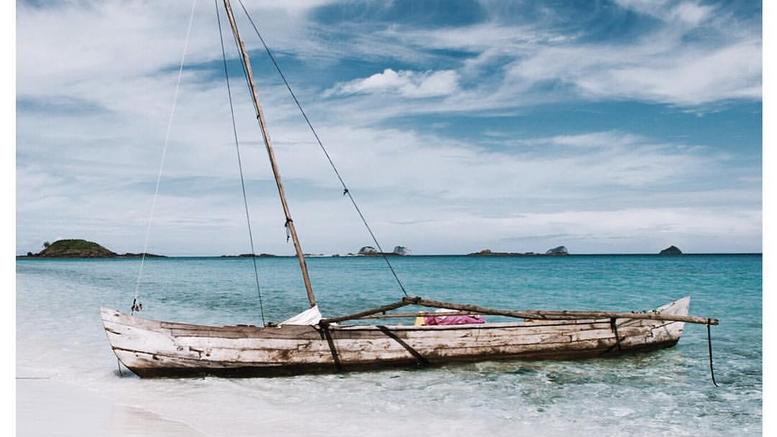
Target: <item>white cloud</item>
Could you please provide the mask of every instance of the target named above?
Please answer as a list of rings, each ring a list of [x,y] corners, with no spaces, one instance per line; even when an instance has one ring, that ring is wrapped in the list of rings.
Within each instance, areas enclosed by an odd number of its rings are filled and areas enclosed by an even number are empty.
[[[418,72],[405,70],[395,71],[387,67],[382,73],[377,73],[365,78],[338,84],[328,92],[329,94],[386,93],[395,93],[401,96],[411,98],[437,97],[454,94],[458,89],[458,75],[455,71],[449,70]]]
[[[618,131],[594,132],[519,140],[490,136],[487,147],[416,131],[374,127],[397,114],[512,108],[537,101],[531,87],[557,79],[589,99],[632,98],[688,105],[733,98],[758,99],[760,84],[760,40],[745,32],[716,45],[689,44],[676,32],[617,46],[605,43],[581,43],[574,37],[542,31],[541,25],[513,27],[492,23],[461,28],[377,33],[342,46],[325,43],[326,29],[309,25],[306,5],[268,6],[260,14],[272,44],[304,57],[340,57],[344,51],[381,57],[401,51],[403,58],[422,57],[429,48],[463,49],[474,54],[456,70],[390,70],[329,88],[339,102],[313,98],[321,84],[297,90],[347,181],[385,245],[408,244],[418,252],[463,252],[506,243],[502,238],[566,234],[573,251],[640,250],[657,233],[686,243],[682,249],[723,250],[727,247],[758,249],[759,178],[723,165],[727,158],[697,145],[661,141]],[[19,251],[27,252],[53,236],[93,238],[118,251],[139,251],[173,90],[190,2],[149,3],[100,2],[87,6],[76,2],[41,8],[18,5],[18,95],[21,102],[32,100],[44,106],[55,100],[85,104],[87,111],[19,110],[17,121],[18,160],[17,181]],[[245,230],[224,86],[191,69],[184,76],[152,238],[152,251],[182,254],[239,253],[245,251]],[[357,220],[282,88],[263,81],[259,84],[295,216],[309,252],[352,251],[368,241]],[[244,159],[259,246],[267,252],[289,253],[264,152],[258,145],[257,126],[241,82],[233,81],[240,137],[244,142]],[[211,3],[200,2],[188,57],[191,62],[221,60]],[[740,186],[697,186],[729,174]],[[500,72],[492,81],[475,82],[485,68]],[[683,20],[705,23],[711,18],[685,11]],[[552,237],[525,250],[544,250]]]
[[[683,193],[671,188],[677,199],[666,199],[648,194],[720,174],[723,158],[701,148],[680,144],[665,144],[624,132],[597,132],[513,141],[505,139],[497,153],[470,144],[411,131],[344,126],[328,122],[318,127],[336,162],[384,244],[410,244],[419,252],[468,252],[487,246],[518,250],[503,238],[564,233],[576,251],[610,250],[609,243],[626,251],[638,249],[652,231],[685,237],[685,249],[714,231],[749,239],[754,227],[710,206],[739,204],[743,215],[758,210],[758,199],[743,199],[740,192]],[[68,147],[75,130],[66,128],[78,118],[52,119],[45,147],[30,130],[34,120],[22,116],[20,128],[26,145],[22,153],[47,155],[31,164],[20,164],[18,171],[19,241],[21,251],[31,250],[50,235],[76,235],[103,241],[116,251],[137,251],[136,243],[143,233],[160,146],[159,141],[133,147]],[[208,102],[224,97],[214,91],[202,99],[187,97],[177,120],[152,235],[152,251],[181,254],[239,253],[246,248],[233,148],[228,139],[226,113]],[[325,160],[299,125],[277,120],[271,129],[294,214],[309,252],[351,251],[367,242],[356,216],[345,201]],[[258,244],[262,251],[285,253],[290,250],[285,241],[278,207],[263,150],[256,142],[242,147]],[[102,121],[94,126],[123,138],[139,133],[139,126]],[[241,139],[258,139],[253,121],[248,116],[240,128]],[[520,250],[543,250],[555,239],[536,239],[529,248],[520,242]],[[607,195],[604,209],[591,211],[590,202]],[[709,217],[703,230],[693,231],[699,216]],[[248,105],[242,105],[238,113],[250,113]],[[146,132],[145,140],[159,136]]]
[[[616,0],[616,3],[623,8],[630,9],[668,21],[674,24],[681,23],[693,26],[698,25],[710,16],[714,9],[712,6],[700,4],[696,2],[677,2],[670,0]]]
[[[692,2],[620,0],[620,6],[658,19],[656,23],[636,38],[592,40],[583,33],[570,32],[563,27],[559,30],[551,23],[543,21],[508,26],[496,20],[470,26],[432,29],[390,29],[384,32],[385,36],[418,49],[458,50],[473,53],[458,69],[460,92],[436,108],[442,111],[456,107],[500,109],[534,104],[539,100],[554,101],[582,98],[596,100],[629,99],[691,107],[696,107],[734,99],[756,101],[761,98],[761,36],[758,22],[741,20],[723,12],[718,13],[715,7]],[[485,71],[500,72],[482,80]]]
[[[22,97],[61,95],[90,99],[93,92],[120,91],[122,83],[128,80],[152,79],[165,69],[173,70],[179,61],[193,1],[152,2],[108,0],[95,2],[69,1],[37,7],[21,1],[17,6],[17,94]],[[270,44],[304,56],[317,57],[331,56],[336,48],[323,43],[312,34],[315,30],[309,25],[306,17],[310,9],[327,2],[323,0],[281,2],[247,2],[247,7],[265,33]],[[221,60],[219,39],[213,2],[197,0],[186,64]],[[244,40],[253,47],[259,44],[249,25],[240,21]],[[228,54],[235,52],[229,33],[225,33]],[[240,20],[242,15],[239,6],[233,5]],[[222,24],[228,32],[222,10]]]
[[[712,14],[710,7],[692,2],[670,3],[623,0],[621,5],[645,14],[661,17],[664,23],[635,41],[614,44],[610,42],[581,42],[578,33],[558,30],[544,22],[505,25],[496,19],[475,25],[426,30],[396,25],[368,33],[355,22],[350,29],[332,28],[309,22],[307,12],[319,2],[292,2],[288,4],[250,4],[271,45],[312,62],[350,58],[421,60],[435,57],[433,49],[458,50],[473,54],[458,67],[435,71],[387,69],[381,73],[332,86],[324,96],[373,94],[406,98],[443,97],[420,105],[388,107],[383,100],[376,103],[382,113],[396,109],[402,113],[511,108],[547,101],[574,99],[578,96],[600,100],[628,98],[687,106],[695,106],[730,99],[759,100],[761,79],[760,32],[747,23],[740,23],[724,14]],[[20,4],[17,15],[20,51],[17,66],[19,96],[60,96],[91,100],[99,93],[109,105],[119,104],[118,84],[127,81],[147,81],[162,68],[172,68],[179,59],[190,2],[148,4],[116,2],[102,2],[85,7],[79,2],[41,8]],[[189,61],[196,62],[219,59],[217,34],[211,4],[199,4],[190,46]],[[328,40],[346,31],[358,37],[335,44]],[[561,82],[571,87],[537,91],[537,86]],[[702,29],[709,37],[701,40],[687,37],[693,29]],[[500,72],[483,81],[483,71]],[[248,42],[254,38],[246,32]]]
[[[544,48],[512,64],[509,68],[509,75],[513,80],[540,83],[551,80],[557,80],[575,87],[584,97],[600,99],[605,98],[633,99],[664,102],[690,106],[730,99],[759,99],[761,95],[761,40],[747,40],[716,48],[692,47],[679,47],[673,37],[660,40],[651,39],[632,46],[623,46],[599,44]]]
[[[478,200],[483,201],[510,198],[561,198],[616,189],[651,189],[692,180],[718,166],[725,157],[713,154],[707,150],[680,144],[664,144],[627,133],[601,132],[517,141],[506,141],[499,146],[499,152],[431,135],[388,129],[339,127],[329,126],[322,130],[341,171],[355,187],[386,192],[403,192],[410,196],[428,196],[453,202]],[[285,173],[288,177],[308,180],[320,186],[335,187],[335,182],[328,167],[308,146],[286,147],[279,155],[285,164]]]
[[[696,3],[681,3],[672,9],[670,15],[671,17],[693,25],[697,25],[706,19],[712,12],[713,8],[709,6],[700,5]]]

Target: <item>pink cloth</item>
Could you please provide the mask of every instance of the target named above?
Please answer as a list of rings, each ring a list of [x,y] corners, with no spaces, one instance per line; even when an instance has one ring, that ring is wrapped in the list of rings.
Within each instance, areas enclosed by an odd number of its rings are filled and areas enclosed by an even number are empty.
[[[424,325],[453,325],[476,324],[481,324],[485,323],[485,320],[479,316],[475,315],[453,315],[449,316],[441,315],[439,316],[426,316],[424,319]]]

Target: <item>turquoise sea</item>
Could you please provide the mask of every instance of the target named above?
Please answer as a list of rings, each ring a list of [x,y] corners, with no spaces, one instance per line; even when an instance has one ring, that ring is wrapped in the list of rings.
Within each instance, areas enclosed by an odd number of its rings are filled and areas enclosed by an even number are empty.
[[[501,436],[531,435],[666,436],[760,435],[762,415],[762,265],[761,255],[685,255],[677,257],[631,256],[509,257],[420,256],[391,258],[410,295],[514,309],[586,309],[645,310],[690,294],[692,314],[720,318],[720,325],[712,329],[717,388],[710,383],[705,326],[689,325],[676,348],[619,358],[576,361],[488,362],[427,369],[261,379],[192,379],[140,380],[124,370],[121,376],[99,321],[100,305],[129,310],[139,265],[138,259],[86,260],[18,260],[16,300],[18,397],[53,384],[86,393],[113,406],[104,428],[116,435],[171,434],[175,428],[183,435],[233,436],[248,435],[351,435],[408,436],[432,433],[474,433]],[[141,290],[143,317],[208,324],[262,323],[250,258],[166,258],[147,260]],[[390,302],[402,297],[382,259],[369,257],[308,258],[312,280],[323,315],[331,316]],[[305,309],[307,304],[295,258],[257,258],[266,320],[279,321]],[[20,431],[34,408],[34,400],[17,404]],[[34,422],[59,419],[37,412]]]

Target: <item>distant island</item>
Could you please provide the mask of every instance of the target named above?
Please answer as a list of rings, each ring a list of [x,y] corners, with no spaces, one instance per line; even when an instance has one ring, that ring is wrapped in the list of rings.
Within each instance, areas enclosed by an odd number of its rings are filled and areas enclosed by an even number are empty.
[[[683,254],[681,250],[672,244],[671,246],[667,248],[660,251],[658,255],[681,255]]]
[[[220,258],[236,258],[267,257],[277,257],[277,255],[265,253],[261,253],[257,254],[250,254],[228,255],[221,255]]]
[[[64,239],[58,240],[53,243],[45,242],[43,245],[43,250],[37,253],[29,252],[23,257],[36,258],[106,258],[127,257],[131,258],[142,257],[144,253],[132,253],[118,254],[94,242],[81,239]],[[164,256],[146,253],[145,257],[162,257]]]
[[[358,251],[358,255],[367,256],[377,256],[381,255],[400,256],[406,256],[410,255],[410,251],[407,247],[403,246],[395,246],[392,252],[381,252],[375,248],[371,246],[364,246]]]
[[[478,252],[468,254],[468,256],[537,256],[565,256],[570,254],[565,246],[559,246],[548,250],[544,253],[526,252],[521,253],[517,252],[495,252],[489,249],[484,249]]]
[[[29,252],[25,255],[18,255],[17,258],[141,258],[143,253],[126,253],[122,254],[116,253],[97,243],[82,239],[61,239],[53,243],[45,242],[41,251],[37,253]],[[500,257],[543,256],[566,256],[571,254],[564,245],[549,249],[543,253],[539,252],[502,252],[485,249],[465,255],[467,256]],[[371,246],[362,246],[357,253],[348,253],[347,256],[412,256],[411,252],[407,247],[398,245],[390,252],[382,252]],[[287,255],[277,255],[268,253],[244,254],[235,255],[220,255],[219,258],[262,258],[287,257]],[[683,255],[683,252],[677,247],[672,245],[657,253],[661,256],[672,256]],[[324,253],[314,254],[305,252],[304,257],[326,257]],[[161,258],[166,256],[148,253],[144,254],[146,258]],[[333,254],[329,257],[340,257],[340,254]]]

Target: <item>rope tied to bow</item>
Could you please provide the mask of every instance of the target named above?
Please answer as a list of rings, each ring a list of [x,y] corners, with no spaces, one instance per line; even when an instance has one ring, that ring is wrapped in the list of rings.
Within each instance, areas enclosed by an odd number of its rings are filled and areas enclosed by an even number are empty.
[[[194,16],[198,0],[193,0],[187,27],[184,45],[181,55],[177,72],[177,76],[173,99],[168,118],[163,142],[161,155],[151,205],[147,219],[144,239],[143,250],[141,254],[139,266],[135,284],[133,302],[131,308],[133,313],[142,310],[142,305],[139,300],[140,298],[140,290],[144,272],[144,268],[149,245],[150,235],[160,189],[161,180],[165,165],[173,123],[175,117],[178,100],[186,57],[188,51]]]
[[[133,316],[135,312],[139,312],[142,311],[143,307],[142,303],[136,298],[134,298],[131,307],[131,313]]]

